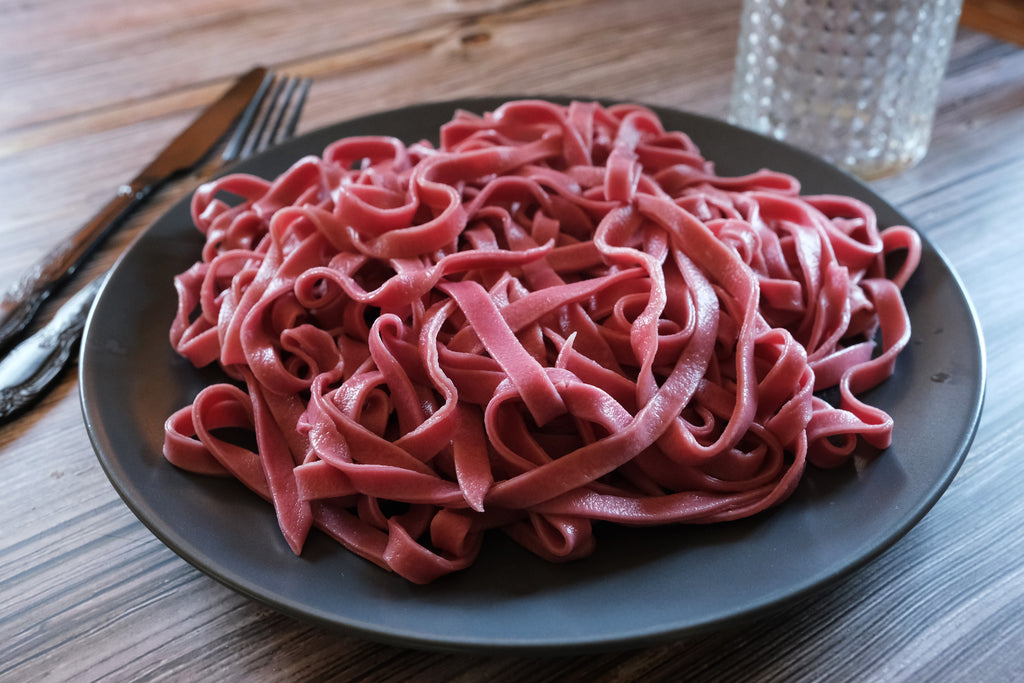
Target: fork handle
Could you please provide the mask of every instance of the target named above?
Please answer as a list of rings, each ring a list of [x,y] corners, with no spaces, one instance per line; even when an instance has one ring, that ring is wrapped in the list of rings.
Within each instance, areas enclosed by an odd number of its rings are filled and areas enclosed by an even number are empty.
[[[24,273],[19,280],[4,293],[0,308],[0,351],[6,349],[30,323],[45,300],[67,280],[109,233],[121,224],[156,188],[159,183],[139,176],[127,184],[121,186],[113,199],[67,241],[47,254]]]
[[[39,400],[66,366],[76,345],[80,341],[90,308],[104,278],[100,276],[86,285],[67,301],[61,307],[47,324],[12,349],[0,362],[0,424]]]

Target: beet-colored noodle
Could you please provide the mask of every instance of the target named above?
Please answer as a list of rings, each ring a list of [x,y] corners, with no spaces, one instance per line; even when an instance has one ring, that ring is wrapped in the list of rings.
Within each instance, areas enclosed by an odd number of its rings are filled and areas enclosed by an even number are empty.
[[[170,333],[175,349],[198,366],[217,362],[233,381],[208,387],[166,422],[165,458],[179,467],[202,474],[234,476],[273,504],[288,544],[299,554],[310,528],[318,527],[354,552],[417,583],[427,582],[472,564],[487,531],[498,528],[528,549],[552,561],[583,557],[594,548],[594,520],[636,525],[716,522],[750,516],[788,498],[807,465],[835,466],[847,460],[860,439],[881,450],[891,443],[892,418],[858,397],[891,374],[896,356],[909,340],[909,321],[899,293],[920,259],[920,238],[904,225],[879,230],[872,208],[850,197],[801,195],[797,179],[768,169],[742,177],[720,177],[685,133],[669,131],[643,106],[515,101],[481,116],[459,111],[441,130],[439,147],[380,136],[337,140],[319,157],[305,157],[273,181],[237,174],[207,183],[193,195],[193,218],[207,240],[200,261],[176,279],[180,305]],[[903,267],[887,278],[885,256],[904,251]],[[814,394],[838,386],[836,407]],[[227,429],[252,434],[251,444],[224,436]]]

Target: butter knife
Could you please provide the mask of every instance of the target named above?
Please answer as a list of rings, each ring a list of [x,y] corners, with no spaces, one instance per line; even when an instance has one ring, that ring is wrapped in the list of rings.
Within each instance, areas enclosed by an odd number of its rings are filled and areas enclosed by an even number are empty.
[[[65,243],[52,251],[25,272],[18,282],[8,289],[0,302],[0,351],[6,350],[30,323],[44,301],[65,282],[90,255],[96,247],[157,189],[171,178],[196,166],[232,126],[258,91],[268,71],[263,67],[256,67],[241,77],[223,96],[204,111],[133,179],[119,187],[114,198]]]

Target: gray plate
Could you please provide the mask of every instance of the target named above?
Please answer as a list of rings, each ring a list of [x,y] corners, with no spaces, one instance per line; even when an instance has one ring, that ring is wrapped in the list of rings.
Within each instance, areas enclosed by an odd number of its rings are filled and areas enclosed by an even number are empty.
[[[953,479],[969,447],[980,415],[984,388],[985,360],[976,316],[959,280],[941,255],[926,240],[921,266],[904,292],[913,327],[913,340],[897,362],[895,376],[867,397],[894,416],[896,429],[893,447],[866,466],[808,472],[795,495],[780,508],[752,519],[705,527],[676,526],[650,529],[599,528],[597,552],[585,561],[557,566],[538,559],[496,534],[487,540],[480,558],[470,569],[427,586],[414,586],[343,550],[319,531],[313,534],[302,557],[295,557],[285,544],[269,506],[235,482],[187,474],[166,463],[161,454],[163,420],[220,375],[194,369],[172,351],[166,338],[176,301],[171,278],[198,258],[201,244],[183,201],[154,223],[125,254],[107,280],[91,314],[81,352],[80,386],[87,427],[101,464],[123,500],[160,540],[193,565],[239,592],[290,615],[361,636],[406,646],[482,652],[563,652],[638,646],[715,628],[770,611],[852,572],[893,544],[924,516]],[[881,225],[909,222],[866,187],[822,161],[787,146],[712,119],[656,108],[667,128],[688,132],[721,174],[736,175],[768,166],[801,177],[806,191],[840,193],[862,198],[876,208]],[[421,105],[360,118],[310,133],[237,168],[273,177],[304,153],[317,153],[340,136],[387,133],[410,141],[432,137],[457,107],[479,111],[494,109],[502,100],[482,99]]]

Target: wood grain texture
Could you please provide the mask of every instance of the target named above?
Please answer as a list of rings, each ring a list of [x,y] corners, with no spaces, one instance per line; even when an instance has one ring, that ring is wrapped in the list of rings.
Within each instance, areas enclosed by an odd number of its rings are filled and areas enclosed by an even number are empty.
[[[901,209],[947,256],[970,292],[985,334],[990,373],[983,421],[962,470],[931,512],[895,546],[854,574],[771,615],[738,627],[640,650],[545,658],[474,656],[415,651],[368,642],[307,625],[262,607],[198,572],[160,543],[120,501],[94,457],[81,416],[73,371],[35,410],[0,430],[0,681],[130,680],[619,681],[1024,680],[1024,534],[1019,435],[1024,427],[1024,366],[1019,332],[1024,313],[1018,274],[1024,255],[1024,49],[962,28],[949,66],[929,154],[918,167],[872,186]],[[622,97],[723,116],[727,105],[739,10],[739,0],[464,0],[358,2],[201,0],[155,3],[104,0],[0,1],[0,281],[11,281],[24,265],[67,235],[239,73],[256,63],[316,78],[301,131],[376,110],[465,95],[562,93]],[[85,275],[103,272],[135,234],[196,184],[192,177],[162,192],[96,258]]]
[[[965,0],[962,8],[961,21],[964,26],[993,35],[1003,40],[1012,42],[1024,47],[1024,0]]]

